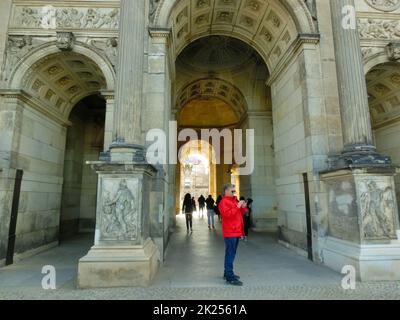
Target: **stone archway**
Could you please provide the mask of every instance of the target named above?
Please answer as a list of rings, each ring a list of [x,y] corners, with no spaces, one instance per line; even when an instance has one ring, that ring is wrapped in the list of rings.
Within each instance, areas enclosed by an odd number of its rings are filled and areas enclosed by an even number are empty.
[[[370,69],[366,75],[367,86],[373,133],[376,146],[379,153],[384,154],[391,157],[394,165],[400,164],[400,146],[399,142],[400,126],[400,97],[399,93],[400,87],[400,63],[391,61],[377,64]],[[400,199],[400,178],[396,175],[394,179],[397,199],[398,204]]]
[[[173,56],[177,57],[188,44],[202,37],[212,35],[223,35],[239,39],[250,45],[253,49],[257,51],[264,60],[271,72],[275,69],[281,59],[293,44],[300,34],[313,34],[316,30],[309,9],[303,1],[265,1],[258,0],[250,1],[232,1],[221,3],[200,0],[196,2],[167,0],[160,3],[155,14],[154,23],[156,27],[171,27],[172,39],[171,51]]]
[[[114,85],[114,72],[98,54],[83,46],[78,46],[72,51],[61,51],[53,44],[41,47],[21,60],[11,74],[8,89],[1,92],[4,105],[3,114],[10,114],[14,121],[14,129],[10,137],[10,162],[4,166],[9,171],[11,188],[14,169],[24,170],[21,192],[19,213],[21,217],[17,222],[17,229],[15,253],[26,255],[58,244],[60,233],[64,233],[62,225],[66,223],[77,227],[72,233],[79,232],[80,218],[87,219],[80,227],[94,230],[97,178],[90,168],[85,169],[85,160],[98,160],[99,152],[103,151],[104,137],[104,125],[106,110],[104,101],[100,93]],[[72,186],[70,181],[85,177],[86,181],[79,186]],[[74,157],[80,152],[75,146],[82,143],[82,158]],[[6,222],[10,212],[4,212]],[[76,206],[83,198],[82,207]]]
[[[311,13],[306,3],[300,0],[286,0],[282,1],[273,1],[282,8],[285,8],[290,14],[294,20],[297,27],[301,33],[312,33],[315,31],[315,27]],[[152,0],[151,3],[152,10],[150,13],[150,17],[155,27],[164,27],[168,25],[168,20],[172,11],[175,6],[179,5],[185,1],[177,0]],[[258,11],[265,3],[271,1],[259,1],[249,1],[247,5],[255,11]],[[200,1],[200,4],[209,4],[209,1]],[[226,5],[228,7],[233,5],[233,2],[227,2]]]
[[[241,42],[259,57],[259,66],[251,72],[259,81],[255,86],[256,90],[249,90],[243,95],[249,104],[249,109],[242,113],[239,128],[256,128],[257,149],[263,158],[258,167],[259,172],[251,179],[243,177],[244,192],[248,194],[252,193],[261,207],[258,213],[260,217],[259,229],[275,231],[279,226],[281,239],[307,251],[306,234],[305,200],[303,182],[301,176],[305,171],[314,176],[315,168],[311,169],[305,161],[306,157],[316,158],[316,163],[321,163],[319,155],[328,153],[320,142],[322,131],[329,127],[321,128],[323,122],[316,113],[311,121],[305,119],[308,115],[308,108],[319,108],[310,101],[323,95],[315,83],[319,77],[319,64],[312,69],[308,67],[318,61],[318,37],[313,36],[316,30],[309,9],[303,1],[241,1],[222,3],[211,1],[161,1],[155,14],[153,23],[154,27],[171,29],[167,54],[171,63],[170,76],[173,82],[172,99],[174,105],[172,109],[182,101],[190,101],[190,94],[194,97],[201,96],[202,92],[190,91],[190,85],[202,80],[217,78],[236,84],[237,80],[236,72],[239,68],[235,66],[228,70],[211,71],[209,78],[207,67],[201,68],[186,65],[190,71],[185,73],[181,59],[187,49],[199,42],[205,43],[214,37],[227,38],[239,49]],[[290,196],[291,190],[297,190],[295,197]],[[246,54],[246,50],[238,50],[241,56]],[[247,83],[241,83],[240,86],[249,87]],[[208,46],[213,46],[212,42],[208,42]]]

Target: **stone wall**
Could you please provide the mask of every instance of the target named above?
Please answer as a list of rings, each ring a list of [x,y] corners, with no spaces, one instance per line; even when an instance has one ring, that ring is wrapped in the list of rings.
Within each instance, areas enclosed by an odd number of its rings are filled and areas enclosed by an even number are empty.
[[[312,231],[313,235],[319,234],[324,215],[320,202],[321,194],[319,178],[319,172],[327,168],[327,154],[336,147],[338,139],[335,135],[340,129],[340,120],[338,113],[330,117],[329,105],[324,93],[327,80],[322,78],[321,55],[317,42],[311,40],[299,45],[293,54],[293,58],[288,62],[284,70],[271,80],[273,107],[275,160],[276,166],[276,181],[279,211],[278,225],[282,239],[306,250],[306,242],[307,228],[305,195],[304,191],[303,174],[307,172],[309,184]]]
[[[143,142],[148,131],[154,129],[162,129],[164,132],[169,133],[169,121],[171,113],[171,85],[169,63],[167,55],[168,34],[165,31],[155,32],[147,40],[147,47],[146,51],[147,63],[143,68],[145,81],[144,88],[145,93],[144,97],[145,111],[142,116],[142,126]],[[156,244],[162,257],[168,242],[169,234],[169,228],[173,221],[172,217],[174,204],[174,199],[170,193],[170,184],[175,182],[174,177],[169,175],[173,173],[168,165],[159,165],[157,175],[153,178],[152,189],[150,193],[150,205],[148,214],[150,217],[150,235]]]
[[[275,166],[273,133],[272,120],[270,116],[264,113],[254,113],[249,115],[241,129],[253,129],[255,134],[254,155],[254,172],[249,176],[240,176],[240,196],[250,197],[254,200],[253,207],[253,226],[256,230],[273,231],[277,231],[277,203],[275,181]]]
[[[103,144],[103,135],[102,124],[97,123],[90,121],[85,128],[83,148],[82,175],[82,179],[79,222],[79,232],[94,232],[95,228],[97,192],[98,178],[97,174],[90,166],[85,163],[88,161],[98,161],[100,152]]]
[[[288,233],[299,233],[303,236],[293,244],[305,249],[305,234],[306,230],[304,190],[302,183],[301,174],[306,171],[307,159],[306,141],[303,104],[303,92],[301,80],[301,70],[299,65],[299,61],[295,60],[287,69],[272,85],[274,132],[275,161],[276,167],[276,182],[279,213],[278,222],[278,226],[281,234]],[[296,237],[287,235],[284,240],[291,242]]]
[[[64,174],[64,181],[62,195],[60,229],[60,237],[63,239],[77,233],[79,229],[80,206],[82,187],[83,152],[83,140],[85,129],[85,123],[79,116],[73,115],[70,119],[73,124],[68,129],[66,142],[65,161],[63,176]]]
[[[71,125],[68,129],[65,157],[63,193],[62,198],[62,202],[60,231],[62,239],[81,232],[94,232],[95,227],[96,213],[97,185],[98,178],[96,172],[91,169],[86,163],[88,161],[97,161],[99,157],[99,153],[103,147],[103,135],[104,133],[102,123],[96,123],[94,114],[89,111],[84,104],[76,107],[70,117]]]
[[[16,170],[12,168],[16,161],[16,157],[19,146],[20,131],[22,123],[22,117],[23,107],[21,102],[16,97],[7,97],[7,98],[0,96],[0,222],[0,265],[4,265],[8,241],[11,206],[14,187]]]
[[[400,135],[400,122],[396,122],[396,123],[377,129],[374,132],[375,142],[379,153],[384,154],[390,156],[392,160],[394,165],[399,166],[400,164],[400,141],[399,137]],[[398,203],[400,203],[400,175],[395,176],[396,194]]]
[[[24,173],[21,189],[20,201],[17,225],[15,253],[21,253],[49,244],[58,240],[60,210],[63,176],[64,153],[66,134],[66,128],[25,106],[23,114],[20,142],[16,167],[22,169]]]

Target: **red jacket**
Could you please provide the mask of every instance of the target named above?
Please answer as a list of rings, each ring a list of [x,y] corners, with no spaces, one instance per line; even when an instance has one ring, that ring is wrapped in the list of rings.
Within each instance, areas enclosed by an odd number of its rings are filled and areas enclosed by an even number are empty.
[[[222,229],[224,237],[240,237],[244,235],[244,228],[243,215],[245,215],[248,209],[244,208],[239,209],[237,206],[238,202],[237,198],[235,197],[224,196],[220,203],[218,208],[220,212],[222,220]]]

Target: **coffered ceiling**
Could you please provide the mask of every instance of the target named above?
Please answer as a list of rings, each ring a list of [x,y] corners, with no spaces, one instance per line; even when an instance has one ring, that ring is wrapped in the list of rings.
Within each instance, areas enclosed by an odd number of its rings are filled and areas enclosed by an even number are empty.
[[[285,51],[296,38],[297,34],[296,27],[285,8],[276,1],[260,0],[183,0],[178,2],[172,11],[170,20],[172,24],[173,42],[173,50],[176,57],[191,42],[202,37],[210,35],[225,35],[240,39],[250,45],[257,50],[271,69],[279,60]]]
[[[371,70],[366,76],[367,82],[369,101],[372,119],[374,126],[376,126],[399,117],[400,115],[400,67],[394,63],[389,63],[380,65]]]
[[[92,94],[96,93],[100,90],[106,88],[106,81],[101,71],[93,61],[79,54],[68,52],[63,53],[59,53],[48,56],[31,66],[26,75],[23,82],[24,90],[29,93],[43,104],[60,114],[65,118],[68,118],[71,109],[83,98]]]

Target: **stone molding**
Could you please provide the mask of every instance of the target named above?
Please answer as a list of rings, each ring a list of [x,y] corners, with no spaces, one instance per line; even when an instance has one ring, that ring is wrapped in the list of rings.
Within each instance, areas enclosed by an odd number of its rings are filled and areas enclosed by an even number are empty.
[[[47,108],[37,99],[31,96],[30,94],[23,90],[0,89],[0,96],[8,99],[20,101],[24,103],[24,105],[28,106],[46,116],[58,124],[65,126],[70,126],[71,122],[65,119],[58,114]]]

